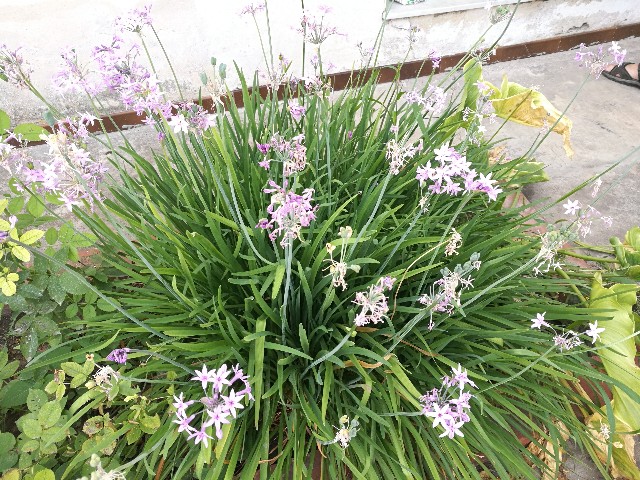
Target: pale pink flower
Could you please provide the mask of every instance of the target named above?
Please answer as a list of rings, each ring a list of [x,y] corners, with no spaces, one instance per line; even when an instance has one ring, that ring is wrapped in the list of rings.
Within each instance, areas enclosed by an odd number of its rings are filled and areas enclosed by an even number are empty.
[[[530,328],[535,329],[541,329],[542,326],[549,327],[551,326],[545,321],[545,316],[546,312],[542,312],[544,313],[538,313],[536,314],[536,318],[531,319],[532,324],[531,324]]]
[[[591,337],[593,343],[600,339],[600,335],[599,334],[605,331],[605,328],[598,328],[598,324],[597,320],[593,323],[589,323],[589,328],[585,333],[586,335]]]
[[[565,214],[570,215],[574,215],[580,208],[580,202],[577,200],[573,201],[568,199],[567,203],[563,204],[563,208],[565,209]]]

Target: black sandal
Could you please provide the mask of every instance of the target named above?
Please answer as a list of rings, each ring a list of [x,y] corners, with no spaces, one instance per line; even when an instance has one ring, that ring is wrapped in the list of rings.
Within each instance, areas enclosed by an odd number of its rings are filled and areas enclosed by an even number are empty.
[[[620,65],[616,65],[609,71],[603,71],[602,74],[604,77],[613,81],[619,83],[640,88],[640,80],[633,78],[629,73],[626,68],[626,66],[631,64],[631,62],[625,62]],[[639,78],[640,78],[640,63],[637,66]]]

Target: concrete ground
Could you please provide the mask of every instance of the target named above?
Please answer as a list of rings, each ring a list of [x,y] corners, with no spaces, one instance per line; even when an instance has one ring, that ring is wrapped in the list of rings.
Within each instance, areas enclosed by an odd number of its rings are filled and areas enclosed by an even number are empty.
[[[585,241],[594,244],[608,245],[610,236],[622,237],[629,228],[640,225],[640,89],[620,85],[603,78],[597,79],[587,78],[587,73],[576,65],[571,51],[485,66],[484,78],[499,86],[503,74],[507,74],[510,80],[526,86],[536,85],[557,109],[563,110],[568,106],[567,116],[573,121],[572,143],[575,154],[571,160],[565,154],[560,136],[552,133],[535,153],[535,158],[545,164],[550,181],[528,187],[526,193],[531,201],[553,202],[574,188],[601,173],[618,162],[618,166],[602,177],[603,183],[598,198],[592,198],[590,188],[574,193],[570,198],[595,207],[604,215],[614,218],[610,228],[599,222],[594,222],[591,235]],[[571,480],[597,480],[601,477],[586,455],[572,447],[567,453],[565,467],[567,478]],[[503,133],[511,139],[508,144],[511,157],[526,153],[540,131],[532,128],[510,123],[503,128]],[[133,144],[142,151],[157,147],[156,135],[148,126],[131,130],[128,135]],[[627,58],[631,61],[640,61],[640,38],[631,38],[619,43],[628,50]],[[560,204],[548,209],[544,214],[551,223],[566,217]],[[28,149],[33,156],[43,156],[46,152],[45,146]],[[95,144],[91,147],[96,153],[105,152],[105,148]],[[6,175],[0,171],[0,185],[6,185]]]
[[[575,94],[588,76],[573,60],[574,53],[570,51],[489,65],[484,68],[484,78],[499,86],[503,73],[512,81],[525,86],[536,86],[556,108],[562,111],[568,107],[567,116],[573,121],[572,140],[574,155],[571,160],[565,154],[560,136],[552,132],[533,156],[545,165],[551,181],[528,186],[525,193],[532,202],[558,199],[573,189],[620,161],[619,166],[602,176],[603,183],[598,197],[592,198],[590,187],[569,196],[585,205],[590,204],[604,215],[614,219],[610,228],[600,221],[594,221],[591,234],[584,240],[590,244],[608,245],[610,236],[622,237],[629,228],[640,225],[640,89],[619,84],[604,78],[588,78],[575,99]],[[539,133],[537,129],[509,122],[502,131],[509,137],[508,148],[513,156],[526,153]],[[627,61],[640,61],[640,37],[619,42],[628,52]],[[549,209],[544,216],[551,222],[567,217],[561,204]]]

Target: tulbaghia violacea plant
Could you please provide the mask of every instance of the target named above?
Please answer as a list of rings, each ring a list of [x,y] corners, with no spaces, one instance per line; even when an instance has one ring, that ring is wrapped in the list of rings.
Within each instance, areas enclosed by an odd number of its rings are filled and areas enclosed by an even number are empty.
[[[84,147],[80,136],[85,125],[81,122],[73,128],[71,123],[57,132],[47,135],[41,135],[41,139],[45,141],[49,147],[49,155],[51,159],[48,163],[43,163],[37,168],[24,167],[21,173],[23,183],[35,191],[45,194],[50,193],[57,197],[70,212],[74,205],[81,205],[83,200],[92,205],[95,200],[101,198],[100,186],[107,170],[105,160],[95,160]],[[65,133],[66,129],[70,134]]]
[[[187,102],[176,106],[177,113],[168,120],[168,124],[172,127],[174,133],[183,133],[187,134],[191,132],[197,135],[201,135],[210,128],[215,125],[215,115],[209,113],[201,106],[191,102]]]
[[[214,428],[216,438],[221,439],[223,435],[222,426],[230,423],[253,397],[248,378],[238,364],[229,369],[224,363],[219,369],[208,370],[205,364],[200,371],[196,370],[196,375],[191,380],[200,384],[205,396],[196,400],[192,399],[185,401],[184,392],[174,397],[175,418],[173,422],[177,424],[179,432],[187,432],[188,438],[196,444],[201,442],[206,446],[213,437],[210,433]]]
[[[98,343],[113,349],[90,382],[110,398],[109,415],[117,429],[114,459],[131,480],[206,478],[309,478],[317,460],[328,478],[480,478],[480,471],[531,477],[530,459],[512,432],[540,430],[554,417],[581,429],[572,407],[587,402],[556,379],[588,373],[591,360],[580,348],[565,354],[572,338],[558,339],[553,364],[533,360],[550,350],[550,340],[529,329],[528,312],[564,312],[569,319],[594,322],[586,308],[561,304],[559,294],[572,295],[572,285],[530,275],[532,267],[552,268],[561,243],[532,236],[521,209],[509,206],[505,193],[518,193],[523,183],[511,181],[522,158],[492,164],[481,122],[492,115],[479,59],[472,57],[439,86],[430,79],[422,89],[403,94],[399,74],[390,85],[379,85],[380,71],[354,72],[347,89],[332,95],[319,46],[335,40],[336,30],[326,24],[326,9],[314,17],[305,12],[296,41],[312,52],[299,63],[272,56],[272,45],[264,44],[268,89],[246,78],[240,69],[242,109],[233,96],[215,100],[215,116],[199,102],[170,97],[144,55],[144,32],[153,28],[147,8],[118,23],[116,35],[94,48],[88,61],[68,50],[56,84],[67,94],[82,91],[92,95],[109,92],[155,128],[159,144],[151,159],[127,145],[112,150],[110,158],[119,183],[111,183],[85,147],[97,120],[90,115],[55,115],[61,122],[48,137],[52,157],[23,174],[36,192],[65,194],[64,203],[78,207],[103,184],[108,191],[98,213],[72,207],[73,212],[98,238],[101,253],[115,273],[93,319],[90,308],[83,309],[82,323]],[[115,398],[116,387],[135,379],[145,386],[145,415]],[[271,3],[253,2],[241,11],[268,27]],[[113,368],[124,364],[136,345],[146,345],[145,361],[121,374]],[[473,392],[482,409],[473,410],[467,367],[484,388]],[[10,229],[0,228],[0,248],[13,248]],[[317,75],[293,76],[310,59]],[[144,420],[148,427],[138,437],[126,431]],[[231,89],[220,74],[215,97]],[[6,164],[16,153],[5,145],[0,150]],[[444,93],[459,91],[454,79],[464,82],[464,98]],[[595,322],[586,333],[596,339],[601,330]],[[6,285],[15,279],[11,270],[0,273]],[[375,61],[376,53],[363,50],[363,62]],[[472,463],[481,452],[491,466]],[[567,207],[574,215],[583,209],[573,201]],[[63,167],[79,173],[73,182]],[[441,371],[455,370],[441,381]],[[203,360],[220,367],[210,371]],[[173,408],[167,418],[167,397]]]
[[[618,65],[622,64],[627,53],[626,49],[622,49],[618,43],[613,41],[610,47],[605,51],[604,45],[600,45],[592,50],[587,49],[584,43],[579,45],[579,50],[576,52],[574,60],[582,67],[586,68],[593,77],[598,78],[608,63],[614,63]],[[606,58],[607,52],[611,58]]]
[[[442,88],[434,85],[429,85],[424,93],[415,90],[405,93],[404,98],[408,105],[419,105],[426,112],[435,116],[439,116],[443,112],[447,105],[447,99],[446,94]]]
[[[398,175],[408,161],[414,157],[423,149],[423,141],[419,140],[416,145],[408,144],[404,144],[395,139],[390,139],[386,146],[386,157],[389,161],[389,172],[393,175]]]
[[[286,178],[298,172],[302,172],[307,166],[306,148],[304,144],[304,134],[296,135],[287,141],[282,135],[275,133],[270,140],[264,144],[256,143],[256,147],[264,156],[262,160],[258,162],[258,165],[266,170],[270,170],[272,161],[275,161],[282,164],[282,175]],[[271,156],[276,158],[268,158]]]
[[[30,66],[24,59],[20,52],[20,48],[12,50],[4,44],[0,44],[0,79],[15,85],[21,88],[29,88],[30,76],[32,72],[32,68]]]
[[[333,253],[337,247],[332,243],[326,243],[326,250],[330,257],[328,260],[330,264],[325,270],[328,270],[331,277],[333,288],[341,287],[344,291],[347,287],[345,277],[349,269],[357,273],[360,271],[360,265],[350,264],[346,263],[347,244],[347,240],[351,238],[353,234],[353,229],[349,226],[346,227],[340,227],[339,236],[341,238],[340,247],[340,256],[339,260],[334,259]]]
[[[300,20],[300,26],[297,31],[304,36],[304,40],[309,43],[318,46],[325,42],[328,38],[334,35],[344,35],[335,27],[328,24],[324,17],[331,12],[331,9],[327,7],[319,7],[317,13],[312,13],[306,10]]]

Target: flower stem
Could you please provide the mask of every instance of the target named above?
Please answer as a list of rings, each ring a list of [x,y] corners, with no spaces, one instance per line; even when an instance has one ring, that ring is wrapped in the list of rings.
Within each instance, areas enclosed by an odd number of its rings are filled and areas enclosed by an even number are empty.
[[[569,286],[574,292],[579,299],[580,299],[582,304],[587,305],[588,301],[587,300],[582,294],[577,287],[577,286],[570,282]],[[562,269],[558,267],[555,270],[556,274],[557,273],[565,279],[570,281],[570,278],[568,274]]]
[[[175,83],[176,81],[176,86],[180,96],[180,99],[184,101],[184,97],[182,93],[178,79],[172,64],[165,49],[163,44],[160,39],[153,25],[150,26],[160,46],[167,61],[173,76]]]
[[[287,309],[289,292],[291,285],[291,279],[292,253],[292,240],[285,246],[285,252],[286,278],[285,283],[283,303],[281,311],[282,339],[282,344],[285,345],[285,336],[287,323]]]
[[[558,252],[570,257],[581,259],[587,261],[592,261],[600,263],[618,263],[618,261],[614,259],[601,258],[582,254],[562,249],[564,250],[558,250]]]

